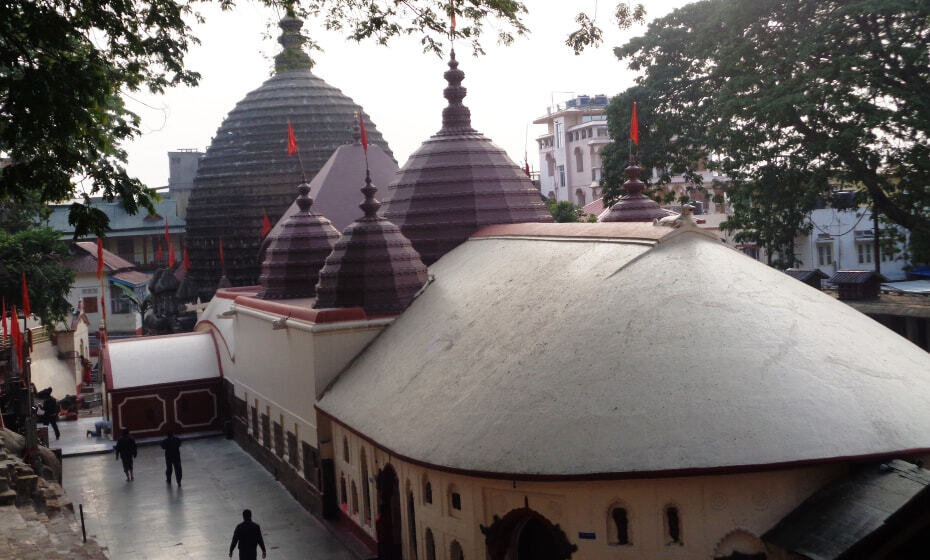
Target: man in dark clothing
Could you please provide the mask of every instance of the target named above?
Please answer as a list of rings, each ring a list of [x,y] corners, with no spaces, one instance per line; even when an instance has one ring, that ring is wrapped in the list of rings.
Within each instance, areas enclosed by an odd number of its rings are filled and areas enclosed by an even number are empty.
[[[266,551],[259,525],[251,521],[251,510],[245,509],[242,513],[244,521],[236,526],[229,551],[229,557],[232,558],[234,550],[238,542],[240,560],[255,560],[257,557],[256,547],[260,547],[262,551],[262,558],[266,558]]]
[[[166,482],[170,485],[172,472],[174,472],[177,484],[179,487],[181,484],[182,473],[180,453],[179,449],[182,443],[180,439],[175,436],[169,431],[166,438],[161,443],[161,448],[165,451],[166,471]]]
[[[57,399],[53,397],[51,388],[47,388],[42,391],[36,393],[35,397],[39,405],[40,410],[42,411],[39,420],[43,422],[46,426],[51,425],[56,440],[60,439],[60,431],[57,425],[57,421],[60,411],[60,407]]]
[[[124,429],[114,448],[117,458],[122,460],[122,464],[127,481],[134,480],[133,467],[133,461],[137,454],[137,448],[135,440],[130,435],[129,429]]]

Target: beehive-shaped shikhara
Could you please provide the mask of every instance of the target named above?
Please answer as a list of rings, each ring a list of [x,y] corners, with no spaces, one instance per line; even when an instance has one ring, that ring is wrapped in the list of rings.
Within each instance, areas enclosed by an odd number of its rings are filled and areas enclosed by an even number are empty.
[[[553,221],[541,199],[539,191],[520,168],[507,155],[505,151],[472,127],[470,111],[462,102],[467,91],[461,84],[465,74],[460,70],[453,51],[444,76],[449,85],[443,92],[450,104],[443,110],[441,130],[421,145],[402,168],[396,181],[389,186],[383,210],[384,216],[399,226],[404,235],[410,240],[425,264],[430,265],[485,225],[526,222],[549,222]]]
[[[191,195],[187,218],[187,241],[191,264],[190,274],[205,296],[212,292],[223,273],[219,257],[219,238],[223,238],[226,275],[234,286],[257,284],[260,270],[259,253],[263,215],[275,223],[294,200],[293,185],[300,180],[310,180],[338,147],[351,141],[360,106],[312,73],[310,57],[300,48],[305,39],[300,33],[302,22],[291,14],[280,21],[282,51],[275,59],[275,74],[236,105],[221,125],[200,164]],[[288,121],[293,125],[305,176],[301,171],[297,154],[288,156]],[[381,135],[365,116],[369,140],[389,151]]]

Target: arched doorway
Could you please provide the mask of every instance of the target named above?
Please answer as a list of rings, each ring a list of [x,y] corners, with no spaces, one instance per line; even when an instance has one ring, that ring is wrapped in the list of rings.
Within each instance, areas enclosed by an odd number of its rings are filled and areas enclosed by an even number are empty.
[[[402,541],[401,504],[397,474],[391,465],[385,465],[378,475],[378,516],[376,522],[376,530],[378,545],[379,560],[403,560]]]
[[[481,530],[484,534],[489,560],[569,560],[578,547],[569,542],[567,537],[558,525],[554,525],[542,515],[529,508],[514,509],[502,518],[495,516],[492,524],[487,527],[481,525]]]

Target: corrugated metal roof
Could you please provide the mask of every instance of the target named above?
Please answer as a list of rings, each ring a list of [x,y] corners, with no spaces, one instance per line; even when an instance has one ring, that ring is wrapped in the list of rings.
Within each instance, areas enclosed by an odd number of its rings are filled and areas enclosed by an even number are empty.
[[[829,278],[829,282],[833,284],[861,284],[866,282],[875,277],[879,278],[882,282],[886,282],[888,280],[882,275],[877,273],[873,270],[848,270],[844,271],[837,271],[833,276]]]
[[[104,268],[109,271],[129,269],[133,269],[136,265],[103,248]],[[89,254],[93,259],[96,268],[97,248],[96,242],[84,241],[86,242],[75,242],[74,246]]]
[[[143,286],[147,284],[150,278],[150,275],[145,273],[134,270],[119,272],[110,276],[111,281],[121,282],[133,286]]]
[[[832,560],[840,558],[852,548],[881,528],[891,516],[920,494],[926,494],[930,479],[930,472],[900,459],[879,465],[870,465],[819,490],[761,537],[764,541],[809,558],[820,560]]]
[[[154,203],[156,210],[156,216],[149,216],[144,209],[133,215],[128,214],[118,202],[108,202],[98,199],[92,200],[91,206],[105,213],[109,219],[110,232],[107,237],[122,237],[128,235],[142,235],[149,234],[156,235],[164,232],[165,217],[167,218],[170,232],[175,233],[184,232],[186,225],[184,220],[177,216],[177,200],[166,198]],[[51,228],[62,233],[64,237],[72,237],[75,228],[67,222],[71,204],[53,206],[51,214],[46,223]]]
[[[830,277],[818,269],[809,270],[795,269],[791,268],[784,271],[785,273],[792,277],[801,281],[806,281],[814,277],[817,277],[821,279],[826,279]]]

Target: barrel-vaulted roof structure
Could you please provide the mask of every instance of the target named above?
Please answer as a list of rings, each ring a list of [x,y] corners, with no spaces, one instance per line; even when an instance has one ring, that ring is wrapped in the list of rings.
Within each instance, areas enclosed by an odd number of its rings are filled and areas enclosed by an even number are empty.
[[[462,103],[467,89],[461,86],[465,73],[460,70],[453,50],[444,76],[449,84],[443,92],[449,104],[443,111],[441,129],[412,154],[388,189],[384,202],[383,215],[398,226],[419,253],[424,263],[429,266],[484,225],[526,222],[551,222],[552,218],[542,201],[538,190],[521,169],[507,156],[506,152],[482,134],[472,128],[470,110]]]
[[[294,184],[311,179],[339,146],[353,141],[353,130],[360,107],[351,99],[312,73],[310,59],[300,48],[305,39],[300,35],[301,21],[290,15],[280,21],[282,52],[276,57],[274,75],[239,102],[222,123],[201,162],[194,183],[187,214],[187,242],[191,265],[190,276],[208,296],[212,292],[224,271],[219,259],[219,241],[222,236],[225,256],[225,274],[233,285],[253,285],[258,283],[260,265],[259,254],[263,216],[267,215],[274,224],[294,200]],[[379,145],[390,155],[389,149],[374,124],[362,112],[370,142]],[[288,123],[292,123],[298,147],[298,154],[288,156]]]
[[[643,223],[519,224],[487,227],[430,267],[435,280],[340,376],[317,405],[322,412],[398,457],[451,472],[506,478],[599,478],[751,470],[866,457],[887,457],[930,450],[930,354],[840,301],[727,247],[684,217],[680,229]]]

